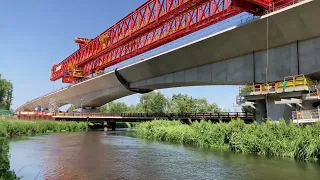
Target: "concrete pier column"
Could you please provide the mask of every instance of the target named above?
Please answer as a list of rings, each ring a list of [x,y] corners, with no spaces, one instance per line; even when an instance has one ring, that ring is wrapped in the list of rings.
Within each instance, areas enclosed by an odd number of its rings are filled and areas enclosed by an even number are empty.
[[[103,128],[104,126],[104,130],[105,132],[108,131],[108,122],[106,121],[104,121]]]
[[[254,121],[255,119],[258,123],[262,123],[266,117],[267,113],[266,110],[266,106],[265,99],[259,99],[261,100],[256,100],[255,102],[255,106],[256,108],[254,112]]]
[[[283,118],[284,119],[285,119],[288,124],[289,121],[292,117],[292,112],[294,109],[285,104],[276,104],[274,103],[275,99],[268,98],[266,103],[267,109],[267,116],[270,120],[274,121],[278,121]]]
[[[109,122],[109,126],[111,127],[112,131],[115,131],[116,127],[116,122]]]

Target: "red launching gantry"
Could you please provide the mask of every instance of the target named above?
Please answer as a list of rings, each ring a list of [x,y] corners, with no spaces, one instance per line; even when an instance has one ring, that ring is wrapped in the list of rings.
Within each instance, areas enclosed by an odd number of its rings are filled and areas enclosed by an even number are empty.
[[[92,73],[101,71],[110,66],[143,53],[160,46],[201,29],[236,15],[243,12],[248,12],[257,15],[261,15],[271,8],[277,8],[294,0],[148,0],[147,2],[121,20],[94,39],[88,39],[76,37],[74,41],[80,45],[78,50],[58,64],[54,64],[51,71],[51,81],[55,81],[61,78],[63,83],[72,83],[82,79]]]

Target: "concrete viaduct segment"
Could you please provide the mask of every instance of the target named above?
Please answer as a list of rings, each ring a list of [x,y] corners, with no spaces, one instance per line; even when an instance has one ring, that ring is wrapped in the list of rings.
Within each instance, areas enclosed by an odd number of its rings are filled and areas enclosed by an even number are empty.
[[[269,55],[268,62],[266,56],[267,50],[252,53],[238,57],[227,59],[223,61],[216,62],[196,67],[167,74],[131,83],[132,87],[139,88],[159,89],[173,87],[182,86],[205,85],[240,85],[250,83],[265,83],[266,81],[270,82],[283,80],[284,77],[296,75],[300,74],[317,76],[320,71],[320,37],[302,41],[297,41],[280,47],[272,48],[268,50]]]
[[[286,76],[301,74],[317,74],[320,70],[320,29],[320,21],[318,20],[320,16],[320,1],[316,0],[306,0],[299,3],[269,14],[246,24],[236,27],[232,27],[220,32],[187,44],[119,69],[118,71],[129,84],[130,88],[143,89],[158,89],[184,86],[207,85],[239,85],[249,83],[263,83],[266,81],[276,81],[281,80]],[[38,104],[47,109],[50,99],[55,99],[59,101],[61,106],[67,104],[73,104],[80,107],[81,103],[84,107],[97,107],[114,100],[135,93],[123,86],[117,77],[114,71],[98,76],[64,89],[49,94],[27,103],[18,108],[17,111],[35,108]]]

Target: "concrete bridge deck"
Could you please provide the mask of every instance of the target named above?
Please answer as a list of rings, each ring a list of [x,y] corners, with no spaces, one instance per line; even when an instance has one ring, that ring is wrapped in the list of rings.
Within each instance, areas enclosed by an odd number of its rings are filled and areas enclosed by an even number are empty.
[[[122,76],[130,83],[130,87],[136,88],[153,89],[158,89],[174,87],[202,85],[236,85],[248,83],[263,82],[267,79],[271,81],[281,80],[286,76],[301,74],[306,74],[319,73],[320,65],[320,53],[319,49],[320,39],[320,21],[318,21],[320,14],[320,0],[305,0],[298,3],[280,10],[273,12],[251,22],[230,28],[198,40],[156,55],[119,69]],[[49,94],[36,99],[25,104],[18,108],[17,111],[22,111],[25,109],[33,110],[36,106],[40,105],[44,108],[48,108],[51,99],[58,101],[60,106],[67,104],[72,104],[78,107],[98,107],[111,101],[133,94],[134,92],[128,90],[120,83],[113,71],[107,73],[58,91]],[[268,73],[265,72],[268,65]]]

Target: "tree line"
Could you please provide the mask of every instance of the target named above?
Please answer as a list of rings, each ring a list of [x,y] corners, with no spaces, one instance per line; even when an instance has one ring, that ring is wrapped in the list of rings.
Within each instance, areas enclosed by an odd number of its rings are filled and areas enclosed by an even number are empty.
[[[128,105],[122,102],[111,102],[104,105],[100,107],[100,111],[104,113],[217,113],[223,111],[218,105],[214,103],[210,103],[204,98],[194,98],[185,94],[175,94],[170,97],[165,97],[160,91],[154,91],[149,93],[141,95],[139,101],[136,105]]]
[[[1,77],[1,73],[0,75],[0,110],[10,110],[11,104],[12,104],[13,96],[13,86],[11,82]]]

